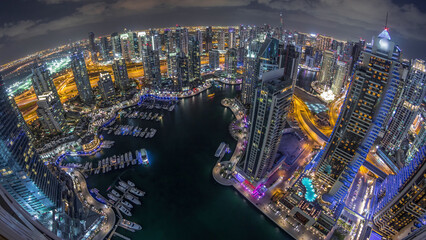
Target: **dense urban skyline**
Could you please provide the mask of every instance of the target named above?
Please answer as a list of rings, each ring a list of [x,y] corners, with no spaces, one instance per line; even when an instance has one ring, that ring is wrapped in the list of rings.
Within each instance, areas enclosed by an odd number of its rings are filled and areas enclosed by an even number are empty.
[[[409,0],[393,1],[389,0],[335,1],[293,1],[243,0],[233,1],[229,0],[213,1],[175,1],[171,0],[155,1],[120,0],[101,1],[61,0],[44,0],[34,1],[20,0],[18,5],[15,1],[3,1],[0,13],[0,65],[43,49],[55,47],[69,42],[87,38],[87,32],[95,30],[96,36],[109,34],[113,32],[122,32],[124,28],[135,30],[141,30],[153,27],[170,27],[176,24],[189,26],[198,25],[229,25],[250,24],[259,25],[264,24],[279,25],[279,12],[284,13],[284,24],[286,29],[311,33],[325,34],[343,40],[356,40],[361,37],[369,41],[372,35],[385,24],[385,15],[389,12],[389,24],[393,39],[403,47],[403,56],[409,58],[421,58],[426,54],[426,50],[422,47],[426,42],[426,4],[420,0]]]

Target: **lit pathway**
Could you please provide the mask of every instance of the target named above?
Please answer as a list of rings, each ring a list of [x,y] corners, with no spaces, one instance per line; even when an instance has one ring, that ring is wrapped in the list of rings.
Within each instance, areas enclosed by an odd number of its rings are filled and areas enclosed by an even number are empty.
[[[101,227],[95,230],[95,234],[91,239],[91,235],[88,239],[99,240],[105,239],[110,231],[115,227],[116,218],[115,214],[112,208],[106,205],[101,203],[92,197],[87,188],[86,182],[84,176],[78,171],[74,170],[71,174],[75,186],[78,185],[80,186],[82,196],[78,193],[76,193],[80,201],[84,204],[86,200],[87,204],[93,206],[91,210],[105,217],[101,224]]]

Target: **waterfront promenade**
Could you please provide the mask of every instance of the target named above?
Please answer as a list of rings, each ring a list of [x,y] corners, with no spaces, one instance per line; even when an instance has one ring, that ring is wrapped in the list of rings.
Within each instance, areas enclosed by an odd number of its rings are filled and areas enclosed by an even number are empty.
[[[230,162],[233,166],[233,171],[235,171],[235,166],[242,159],[244,148],[244,142],[247,136],[247,129],[241,133],[237,135],[238,139],[237,145],[231,158],[230,161],[221,163],[218,161],[213,168],[212,173],[213,178],[220,184],[226,186],[232,186],[243,196],[259,210],[279,227],[290,235],[295,239],[304,240],[318,239],[318,236],[315,235],[291,217],[284,218],[279,212],[273,211],[271,207],[273,204],[271,200],[272,196],[271,189],[269,189],[262,198],[258,199],[255,198],[241,186],[234,178],[228,179],[223,178],[220,174],[222,166]],[[238,123],[244,119],[245,113],[244,115],[245,109],[241,109],[242,105],[238,104],[235,99],[223,99],[221,103],[224,106],[230,108],[237,120],[235,121]],[[281,185],[280,183],[276,183],[275,186]]]
[[[90,206],[90,210],[95,212],[99,214],[104,217],[103,221],[100,223],[100,227],[95,228],[91,234],[87,237],[87,239],[100,240],[105,239],[109,233],[114,228],[116,221],[116,217],[114,212],[111,207],[101,203],[92,197],[87,187],[86,181],[83,175],[78,171],[75,170],[71,172],[71,176],[73,180],[75,186],[79,186],[81,192],[76,193],[79,199],[82,203],[86,205],[86,207]]]

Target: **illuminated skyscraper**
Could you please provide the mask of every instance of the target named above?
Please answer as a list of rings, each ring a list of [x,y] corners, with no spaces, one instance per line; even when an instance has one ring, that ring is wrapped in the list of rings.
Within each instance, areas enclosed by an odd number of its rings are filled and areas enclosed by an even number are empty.
[[[206,52],[208,52],[213,49],[213,34],[212,27],[210,26],[206,28],[205,40],[206,44]]]
[[[190,80],[189,67],[189,60],[187,56],[182,52],[178,54],[176,62],[177,64],[177,78],[180,91],[181,90],[187,90],[188,88],[188,84]]]
[[[333,94],[337,96],[338,95],[341,93],[343,85],[346,81],[348,69],[348,67],[346,63],[341,61],[338,61],[337,60],[335,68],[336,68],[334,79],[333,77],[332,90]]]
[[[283,69],[277,69],[263,74],[261,86],[257,89],[250,121],[250,133],[243,168],[244,172],[250,180],[257,183],[274,172],[280,166],[279,161],[276,157],[277,152],[285,125],[287,113],[292,100],[293,90],[293,80],[285,78]]]
[[[201,30],[197,30],[197,39],[199,43],[199,48],[200,56],[203,52],[203,34]]]
[[[48,169],[46,165],[40,160],[26,133],[22,128],[23,123],[16,117],[15,113],[10,104],[5,90],[3,81],[0,76],[0,172],[0,183],[13,198],[30,214],[34,216],[45,213],[55,207],[59,202],[58,189],[59,187],[58,182]]]
[[[100,73],[98,84],[101,95],[103,100],[106,101],[110,101],[115,95],[115,91],[111,76],[108,72],[103,72],[105,73]]]
[[[96,52],[95,38],[95,34],[93,32],[89,32],[88,37],[89,35],[89,47],[91,52],[94,53]]]
[[[406,154],[407,158],[406,159],[406,164],[408,164],[419,151],[421,147],[426,145],[426,122],[424,121],[423,120],[420,124],[420,129],[419,131]],[[424,109],[422,111],[422,118],[425,119],[426,119],[426,113]]]
[[[145,78],[149,80],[154,86],[160,86],[161,82],[160,60],[158,50],[153,50],[152,47],[153,47],[150,42],[149,42],[144,53],[144,65],[143,63],[144,69],[144,74]]]
[[[218,50],[220,50],[224,51],[225,49],[225,33],[223,30],[219,32],[218,41]]]
[[[71,56],[71,66],[79,95],[79,96],[83,103],[89,105],[93,103],[94,103],[94,97],[91,86],[88,74],[84,57],[83,52],[77,51],[79,50],[75,49]]]
[[[229,28],[228,33],[228,49],[236,48],[237,47],[236,44],[236,36],[235,29],[233,28]]]
[[[189,49],[188,54],[190,66],[189,67],[190,80],[192,81],[196,79],[201,79],[201,65],[199,47],[199,43],[196,37],[192,36],[190,41],[189,44]]]
[[[392,237],[398,234],[406,235],[411,232],[411,228],[413,221],[423,222],[426,212],[426,181],[425,177],[426,167],[426,146],[423,146],[409,164],[403,168],[395,175],[389,175],[375,190],[375,205],[373,209],[373,222],[384,235],[388,237]],[[408,228],[405,232],[403,228]],[[396,239],[402,239],[402,236]]]
[[[328,209],[334,209],[346,195],[358,170],[364,162],[371,147],[379,133],[396,93],[399,76],[400,65],[400,51],[397,45],[393,41],[392,42],[386,28],[379,36],[373,38],[372,43],[367,46],[366,50],[362,52],[359,63],[356,70],[339,117],[325,149],[320,152],[317,156],[319,160],[316,171],[317,180],[324,183],[324,190],[328,193],[321,196],[323,200],[330,203]]]
[[[107,37],[102,37],[100,41],[100,56],[101,56],[103,61],[107,61],[109,58],[109,52],[110,50],[108,41]]]
[[[254,41],[252,42],[248,52],[248,58],[245,66],[246,70],[243,85],[243,91],[242,95],[244,104],[250,104],[253,102],[255,94],[255,90],[260,86],[263,73],[274,70],[280,68],[280,64],[281,48],[280,44],[278,40],[273,38],[266,38],[262,45],[260,46],[258,41]],[[257,48],[259,50],[256,52]]]
[[[425,61],[417,59],[411,62],[411,67],[404,87],[402,93],[401,98],[396,108],[396,111],[382,140],[381,143],[386,152],[393,152],[399,149],[402,142],[406,137],[409,129],[418,113],[421,104],[426,92],[426,70]]]
[[[35,67],[32,70],[32,74],[31,78],[34,91],[37,97],[38,96],[39,96],[46,92],[52,92],[56,95],[58,96],[57,90],[50,75],[49,70],[47,69],[45,64],[43,64],[35,63]]]
[[[324,85],[324,88],[329,87],[330,87],[332,82],[333,82],[334,72],[336,59],[335,58],[335,53],[327,50],[323,52],[323,57],[321,65],[321,69],[320,71],[318,80],[323,87]]]
[[[112,66],[115,80],[115,84],[120,91],[121,95],[124,96],[129,86],[129,81],[126,63],[124,59],[122,58],[114,60],[114,62]]]
[[[111,34],[111,42],[112,48],[113,58],[120,58],[122,56],[121,47],[121,43],[120,36],[117,32]]]
[[[61,133],[65,130],[66,126],[66,121],[62,104],[59,99],[55,96],[53,92],[46,92],[42,95],[38,96],[38,100],[37,103],[38,107],[36,111],[42,126],[45,131],[49,134],[57,133]]]
[[[216,69],[220,68],[219,61],[220,54],[219,54],[218,50],[212,50],[210,51],[209,52],[209,65],[212,70],[216,70]]]
[[[228,50],[225,56],[225,70],[228,78],[233,78],[236,76],[237,72],[237,60],[238,62],[237,55],[237,50],[234,48],[232,48]]]

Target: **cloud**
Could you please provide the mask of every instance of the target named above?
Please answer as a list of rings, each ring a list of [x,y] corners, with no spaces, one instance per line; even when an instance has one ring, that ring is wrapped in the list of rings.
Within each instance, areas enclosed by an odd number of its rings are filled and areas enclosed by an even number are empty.
[[[370,31],[376,31],[384,26],[387,12],[389,13],[389,25],[391,29],[396,31],[407,38],[412,38],[424,41],[426,40],[426,13],[421,12],[415,5],[411,4],[398,5],[389,0],[359,0],[355,1],[351,0],[283,0],[279,1],[275,0],[258,0],[259,3],[277,10],[283,10],[290,13],[295,12],[304,15],[305,18],[312,18],[316,20],[320,20],[324,25],[332,23],[341,25],[345,25],[349,27],[360,28]]]
[[[81,2],[85,0],[37,0],[40,2],[47,4],[60,4],[68,2]]]

